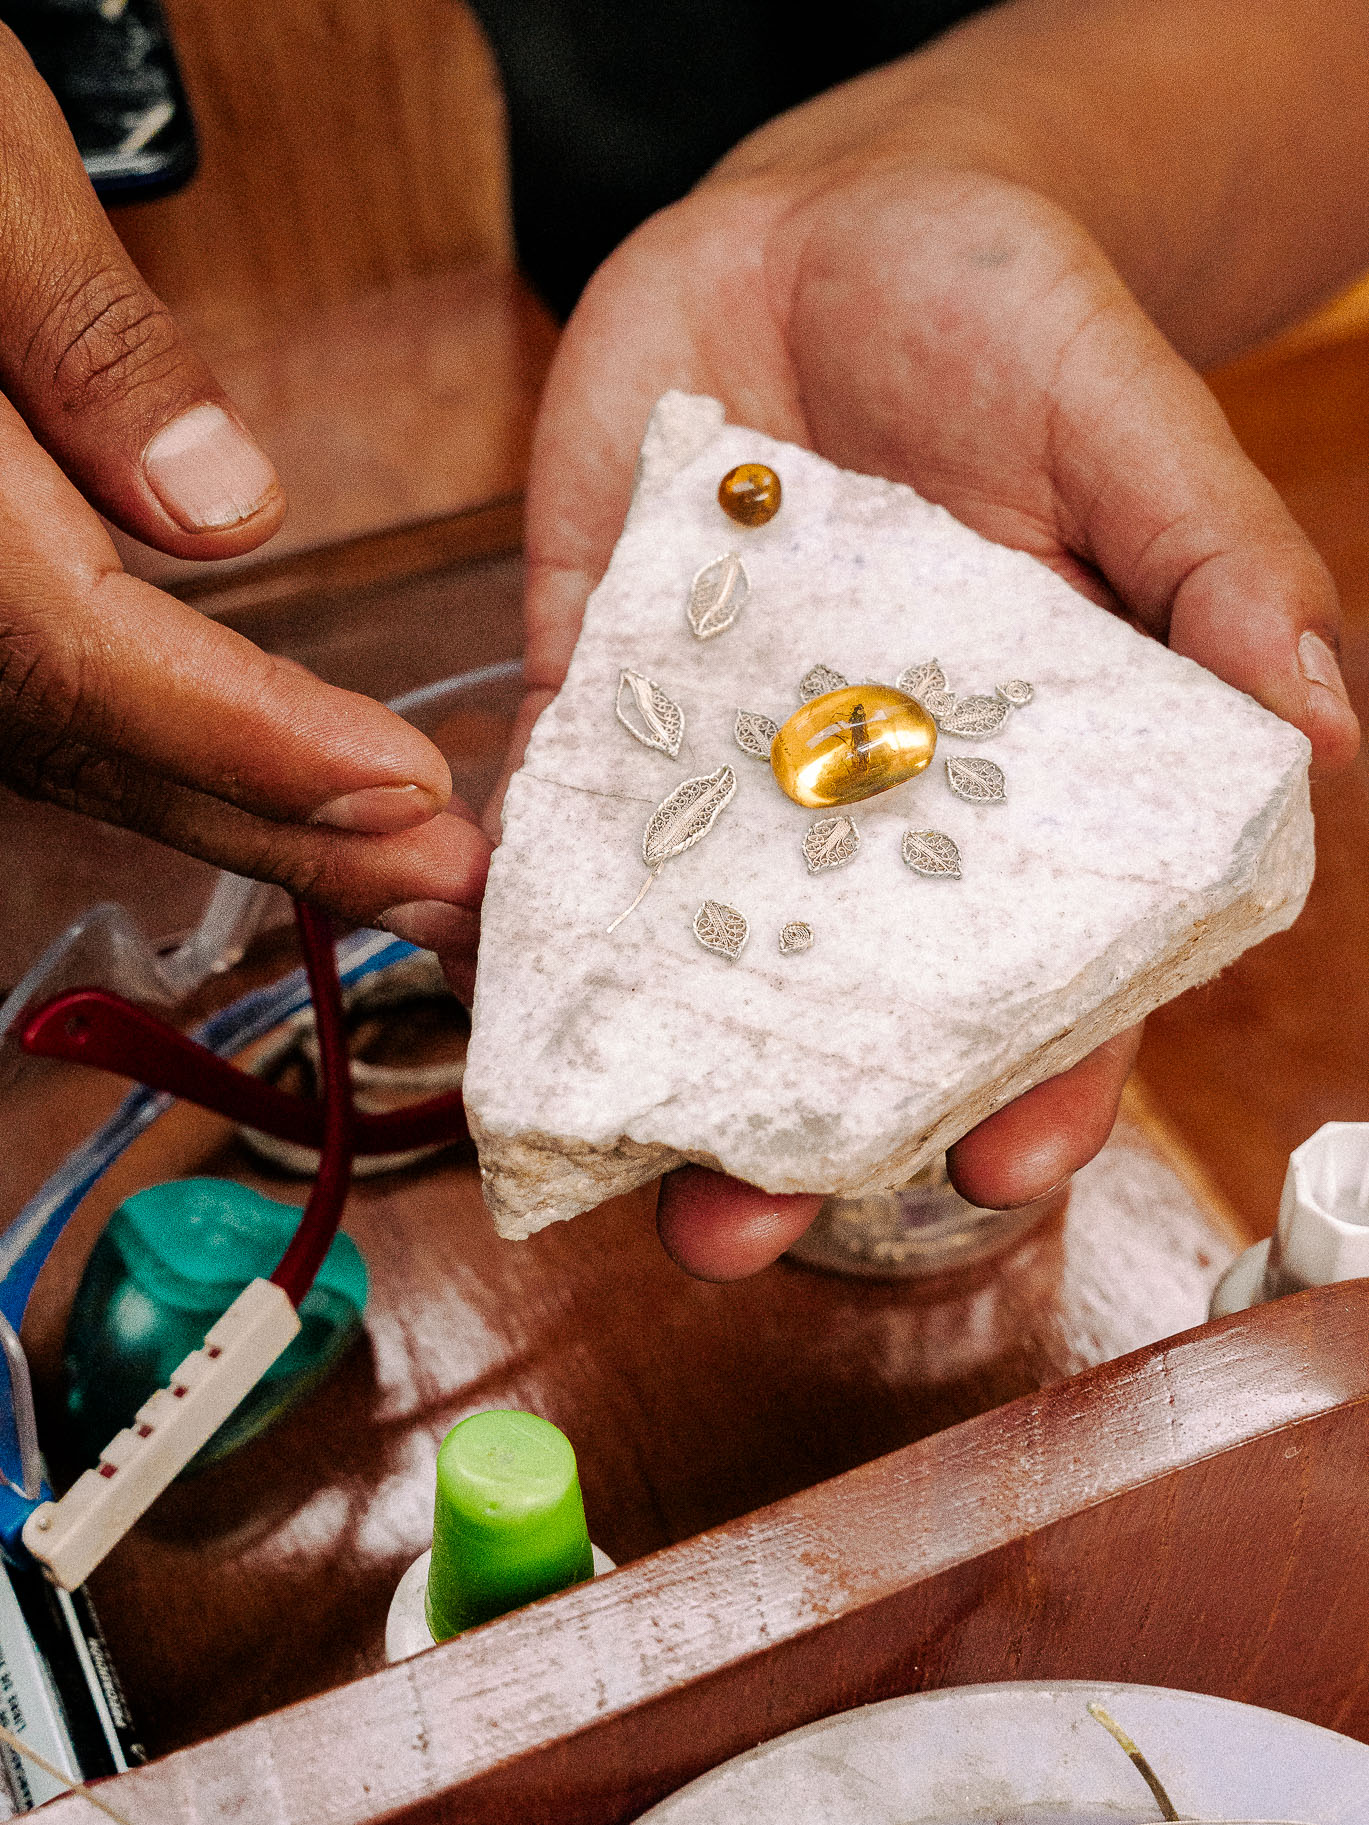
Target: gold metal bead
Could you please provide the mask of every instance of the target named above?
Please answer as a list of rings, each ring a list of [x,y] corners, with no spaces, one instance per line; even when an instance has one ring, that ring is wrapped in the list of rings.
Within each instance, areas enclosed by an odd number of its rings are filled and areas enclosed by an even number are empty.
[[[756,528],[769,522],[780,509],[782,493],[780,479],[773,469],[758,463],[745,463],[732,468],[723,478],[719,485],[717,498],[724,512],[737,523],[748,528]]]
[[[806,808],[826,808],[854,803],[886,791],[923,772],[933,759],[938,735],[934,721],[914,698],[889,686],[865,684],[830,692],[806,703],[781,726],[771,745],[771,767],[778,784],[790,799]]]

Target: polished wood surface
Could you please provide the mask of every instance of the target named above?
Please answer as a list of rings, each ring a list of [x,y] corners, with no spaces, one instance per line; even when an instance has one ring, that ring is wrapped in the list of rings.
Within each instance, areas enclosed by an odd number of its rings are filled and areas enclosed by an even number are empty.
[[[209,607],[219,586],[241,607],[240,577],[267,560],[279,594],[287,556],[353,547],[364,568],[347,581],[368,581],[383,556],[398,568],[431,556],[432,536],[403,551],[384,545],[385,535],[467,513],[521,490],[532,412],[556,334],[548,315],[513,270],[502,100],[492,58],[471,12],[453,0],[276,0],[168,0],[167,8],[200,133],[201,170],[189,187],[171,198],[117,210],[114,223],[146,278],[170,306],[276,462],[291,502],[289,519],[262,555],[195,566],[119,538],[129,568],[169,587],[187,586]],[[314,558],[302,565],[301,588],[313,581]]]
[[[275,0],[268,10],[248,0],[163,0],[198,129],[201,167],[193,183],[173,197],[117,211],[119,234],[155,290],[178,310],[187,310],[223,344],[249,342],[287,317],[346,302],[409,277],[467,265],[512,267],[502,101],[495,65],[472,13],[457,0]]]
[[[1369,767],[1363,757],[1350,774],[1312,786],[1317,829],[1317,874],[1306,908],[1294,927],[1246,954],[1215,982],[1192,991],[1150,1017],[1139,1068],[1141,1079],[1255,1236],[1272,1231],[1289,1152],[1327,1120],[1369,1121]],[[1216,390],[1248,452],[1273,481],[1331,568],[1346,610],[1343,658],[1348,687],[1361,718],[1369,725],[1369,342],[1366,338],[1280,358],[1258,357],[1213,378]]]
[[[357,1825],[380,1818],[485,1825],[616,1825],[723,1758],[813,1718],[901,1692],[1005,1678],[1129,1680],[1207,1691],[1369,1736],[1369,1590],[1352,1574],[1369,1544],[1362,1489],[1369,1464],[1369,1282],[1305,1293],[1130,1355],[951,1428],[388,1670],[168,1758],[119,1782],[113,1798],[141,1821],[233,1815],[292,1825]],[[223,1647],[212,1659],[216,1682],[269,1680],[299,1646],[285,1626],[267,1665]],[[352,1513],[346,1487],[310,1498],[342,1554]],[[179,1621],[191,1603],[167,1580],[147,1591],[143,1616]],[[565,1368],[573,1380],[586,1334],[565,1306]],[[242,1518],[239,1537],[249,1558],[257,1527]],[[54,1816],[78,1818],[77,1801],[61,1801]]]
[[[654,1236],[654,1187],[515,1246],[494,1236],[472,1166],[457,1160],[355,1186],[345,1221],[369,1262],[373,1285],[365,1341],[312,1399],[226,1465],[175,1487],[97,1573],[91,1585],[146,1739],[160,1753],[380,1668],[385,1609],[404,1569],[430,1542],[435,1454],[442,1436],[466,1412],[509,1405],[545,1413],[576,1442],[593,1538],[620,1564],[637,1559],[1203,1318],[1209,1291],[1239,1241],[1223,1213],[1207,1205],[1153,1114],[1137,1101],[1107,1150],[1077,1181],[1067,1217],[1055,1216],[994,1264],[928,1285],[854,1281],[784,1263],[741,1285],[712,1287],[689,1279],[668,1261]],[[56,1378],[64,1318],[85,1255],[119,1197],[153,1180],[201,1171],[228,1174],[299,1202],[299,1183],[263,1175],[215,1119],[179,1108],[138,1144],[91,1197],[45,1274],[24,1337],[47,1386]]]
[[[175,595],[219,619],[242,624],[260,644],[270,644],[269,619],[256,611],[286,608],[295,622],[307,616],[313,620],[315,645],[331,624],[336,603],[359,592],[379,590],[402,598],[411,580],[435,578],[459,589],[472,564],[489,557],[514,557],[522,548],[522,494],[509,494],[462,512],[350,537],[334,544],[276,557],[267,557],[234,574],[190,575],[175,584]],[[470,626],[477,639],[487,631],[478,621]]]

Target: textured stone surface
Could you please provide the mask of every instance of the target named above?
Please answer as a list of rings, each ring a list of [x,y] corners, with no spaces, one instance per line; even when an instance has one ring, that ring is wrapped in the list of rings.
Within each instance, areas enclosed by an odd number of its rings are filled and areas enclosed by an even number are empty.
[[[660,401],[646,437],[634,501],[607,575],[591,599],[565,688],[541,718],[508,795],[487,897],[465,1093],[490,1207],[502,1234],[520,1237],[693,1159],[774,1190],[858,1193],[897,1185],[1004,1101],[1052,1074],[1296,917],[1312,874],[1306,740],[1248,699],[1093,605],[1031,557],[992,545],[904,487],[844,472],[811,454],[725,423],[717,402],[674,394]],[[801,842],[811,820],[732,739],[738,707],[785,719],[808,668],[824,662],[854,681],[885,680],[934,655],[962,695],[1025,678],[1037,693],[993,738],[942,739],[922,776],[854,808],[860,852],[844,867],[809,874]],[[643,882],[642,831],[654,808],[679,782],[728,764],[737,772],[737,793],[699,845],[667,864],[640,907],[609,936],[605,930]],[[750,599],[733,627],[706,643],[692,637],[683,610],[695,570],[734,549],[750,571]],[[641,746],[614,719],[622,667],[648,676],[684,709],[686,731],[676,760]],[[732,526],[715,501],[719,476],[747,459],[771,463],[784,482],[782,512],[758,531]],[[1007,802],[973,805],[948,791],[943,759],[977,753],[1004,768]],[[961,848],[962,879],[923,879],[901,861],[906,829],[946,831]],[[691,924],[705,898],[742,911],[751,936],[735,963],[702,950]],[[777,935],[790,919],[813,926],[812,949],[782,956]]]

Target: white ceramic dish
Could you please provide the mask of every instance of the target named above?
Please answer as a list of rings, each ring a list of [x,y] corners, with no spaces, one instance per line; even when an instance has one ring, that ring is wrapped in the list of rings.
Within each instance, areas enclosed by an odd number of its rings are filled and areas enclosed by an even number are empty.
[[[956,1688],[901,1698],[852,1710],[777,1738],[709,1772],[643,1816],[641,1825],[910,1825],[1135,1825],[1160,1819],[1159,1807],[1131,1760],[1085,1707],[1100,1703],[1143,1751],[1183,1819],[1234,1822],[1273,1821],[1305,1825],[1369,1825],[1369,1747],[1295,1718],[1203,1695],[1109,1682],[1023,1683]]]

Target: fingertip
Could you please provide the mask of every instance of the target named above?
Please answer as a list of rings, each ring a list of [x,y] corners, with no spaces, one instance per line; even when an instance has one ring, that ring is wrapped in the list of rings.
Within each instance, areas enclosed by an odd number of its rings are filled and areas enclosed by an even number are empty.
[[[456,965],[473,954],[478,930],[478,914],[475,908],[438,901],[414,901],[390,907],[376,917],[375,926],[422,949],[431,951]]]
[[[308,822],[362,834],[386,835],[398,833],[418,827],[443,811],[451,797],[449,791],[445,797],[417,783],[363,788],[334,797],[321,806],[308,818]]]
[[[447,983],[461,1005],[468,1010],[472,1008],[475,994],[476,962],[474,944],[469,951],[464,949],[455,954],[439,951],[438,956]]]
[[[658,1234],[665,1250],[675,1264],[694,1277],[716,1283],[743,1279],[776,1261],[812,1223],[823,1200],[821,1196],[805,1194],[775,1195],[700,1166],[685,1166],[663,1178],[657,1211]]]
[[[1072,1137],[1061,1132],[1043,1132],[1022,1141],[1011,1135],[1007,1124],[1000,1124],[996,1114],[953,1145],[947,1155],[947,1170],[952,1184],[961,1197],[978,1208],[1011,1210],[1031,1204],[1063,1185],[1086,1159],[1077,1159]]]
[[[360,836],[350,833],[329,834],[329,854],[334,858],[329,883],[333,902],[371,924],[377,924],[422,947],[440,951],[465,940],[483,898],[493,848],[478,825],[451,811],[440,814],[413,830],[390,835]],[[389,894],[388,900],[376,899],[377,891]]]
[[[1300,679],[1306,695],[1306,720],[1301,724],[1313,745],[1313,768],[1317,775],[1334,774],[1353,764],[1361,742],[1361,726],[1352,706],[1335,651],[1329,641],[1311,627],[1303,631],[1296,646]]]
[[[1124,1086],[1139,1048],[1142,1027],[1137,1026],[1107,1041],[1065,1073],[1041,1083],[979,1124],[952,1147],[947,1156],[949,1176],[960,1195],[981,1208],[1009,1209],[1027,1205],[1049,1194],[1100,1152],[1112,1130]]]
[[[73,625],[98,628],[100,640],[82,675],[94,714],[115,703],[121,715],[121,747],[129,757],[182,785],[201,790],[277,823],[308,824],[377,840],[430,824],[450,805],[452,785],[448,761],[427,735],[371,697],[326,683],[295,663],[266,654],[245,636],[119,570],[94,577],[78,600],[86,612]]]
[[[525,676],[530,685],[556,690],[566,674],[580,631],[586,604],[599,576],[583,568],[528,557],[525,584],[525,612],[528,634]]]
[[[1295,538],[1251,540],[1239,549],[1228,550],[1197,567],[1176,596],[1168,633],[1171,646],[1224,679],[1303,732],[1311,742],[1314,775],[1336,774],[1352,763],[1360,747],[1361,729],[1341,673],[1337,652],[1340,612],[1334,581],[1313,548],[1298,534]]]
[[[254,549],[277,531],[287,510],[284,491],[272,462],[242,422],[218,402],[201,401],[173,417],[150,436],[141,454],[141,472],[162,527],[136,526],[140,536],[154,536],[155,542],[184,556],[223,557]]]
[[[1350,767],[1359,755],[1362,739],[1361,725],[1352,712],[1326,705],[1314,699],[1309,708],[1308,720],[1303,726],[1312,746],[1311,776],[1315,779],[1335,776]],[[1325,695],[1316,691],[1317,699]]]
[[[450,858],[446,865],[449,891],[443,896],[468,908],[478,908],[484,895],[494,846],[479,825],[456,813],[446,811],[424,828],[440,833],[443,847]]]
[[[502,834],[502,806],[513,774],[520,768],[529,737],[540,714],[554,698],[555,693],[552,689],[538,688],[528,690],[519,706],[500,775],[484,810],[481,822],[491,842],[497,844]]]

